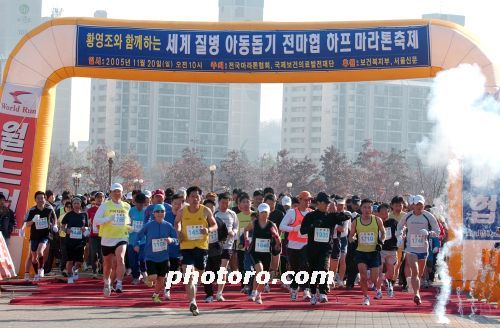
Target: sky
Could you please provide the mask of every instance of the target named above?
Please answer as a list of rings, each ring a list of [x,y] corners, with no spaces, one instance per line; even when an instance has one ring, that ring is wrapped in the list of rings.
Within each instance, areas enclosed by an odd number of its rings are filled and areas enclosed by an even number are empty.
[[[264,21],[346,21],[371,20],[416,19],[427,13],[441,13],[465,15],[467,29],[477,36],[480,41],[490,50],[497,62],[500,62],[500,47],[497,34],[500,29],[499,12],[491,6],[494,1],[482,0],[469,1],[459,0],[417,0],[413,1],[391,0],[353,0],[345,1],[323,0],[264,0]],[[83,1],[63,0],[43,0],[42,15],[49,16],[52,8],[63,8],[63,16],[82,16],[92,17],[95,10],[107,10],[109,18],[143,20],[184,21],[218,21],[218,0],[87,0]],[[72,102],[71,141],[88,140],[88,128],[82,130],[81,126],[88,126],[90,105],[90,79],[74,78],[73,83]],[[261,121],[280,120],[282,107],[282,84],[263,84],[261,98]]]

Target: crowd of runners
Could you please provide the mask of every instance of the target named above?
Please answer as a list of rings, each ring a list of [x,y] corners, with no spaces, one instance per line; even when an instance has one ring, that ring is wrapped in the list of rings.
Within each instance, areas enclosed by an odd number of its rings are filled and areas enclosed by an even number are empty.
[[[202,283],[206,302],[225,302],[224,288],[231,273],[254,273],[249,281],[240,280],[241,292],[248,294],[248,300],[262,305],[264,295],[276,281],[288,290],[291,302],[306,301],[312,305],[328,302],[328,294],[337,289],[351,289],[360,284],[362,304],[368,306],[375,300],[396,297],[393,286],[400,284],[404,292],[413,293],[415,305],[421,304],[420,289],[429,287],[435,279],[436,258],[447,238],[446,218],[432,214],[433,207],[425,204],[424,196],[396,196],[388,203],[381,203],[355,196],[345,197],[319,192],[316,196],[305,190],[296,195],[284,194],[276,195],[273,189],[256,190],[252,195],[237,189],[232,192],[203,194],[201,188],[142,190],[125,193],[121,184],[114,183],[107,194],[101,192],[72,196],[67,192],[56,198],[51,191],[35,193],[36,205],[27,211],[22,231],[29,229],[30,253],[25,263],[25,280],[31,280],[29,272],[31,265],[36,273],[33,280],[38,281],[51,271],[56,262],[69,285],[76,283],[82,270],[91,270],[94,278],[103,280],[103,294],[124,293],[123,276],[132,275],[132,285],[144,284],[153,289],[152,301],[157,304],[171,299],[170,285],[164,281],[173,272],[183,273],[189,309],[194,316],[199,314],[196,298],[198,282],[195,274],[223,272],[223,278],[213,283]],[[310,278],[314,272],[327,272],[335,277],[330,282],[303,278],[305,272]],[[254,274],[266,272],[273,278],[281,278],[265,283]]]

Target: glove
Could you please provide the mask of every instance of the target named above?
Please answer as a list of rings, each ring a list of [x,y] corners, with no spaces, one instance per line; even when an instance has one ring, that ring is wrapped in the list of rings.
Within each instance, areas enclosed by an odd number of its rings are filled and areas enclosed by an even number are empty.
[[[301,226],[299,224],[298,226],[294,226],[293,229],[294,232],[300,232],[300,230]]]
[[[57,225],[53,225],[52,228],[52,232],[56,234],[59,232],[58,226]]]
[[[86,226],[85,229],[83,233],[84,238],[85,237],[89,237],[90,235],[90,231]]]
[[[400,237],[398,237],[397,240],[397,247],[400,248],[403,246],[403,239]]]
[[[436,254],[439,252],[439,248],[438,247],[434,247],[433,249],[433,253]]]

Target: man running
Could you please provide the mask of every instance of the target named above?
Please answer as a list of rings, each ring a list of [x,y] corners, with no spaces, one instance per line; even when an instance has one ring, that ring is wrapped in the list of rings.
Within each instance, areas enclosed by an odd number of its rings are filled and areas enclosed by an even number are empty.
[[[217,230],[217,225],[212,213],[210,210],[201,204],[201,188],[194,186],[186,190],[188,206],[184,207],[180,213],[176,216],[175,223],[175,228],[177,232],[180,243],[181,252],[183,260],[182,267],[184,273],[187,274],[186,270],[189,266],[189,272],[194,274],[192,267],[201,276],[205,269],[208,256],[209,233]],[[189,277],[189,281],[186,287],[186,293],[190,304],[189,308],[193,316],[197,316],[199,312],[196,302],[196,284],[191,273]]]
[[[128,242],[129,233],[132,229],[129,213],[130,209],[130,205],[122,200],[123,186],[118,183],[114,183],[111,187],[110,199],[100,206],[95,215],[94,224],[99,226],[101,237],[101,246],[104,259],[103,267],[104,293],[105,296],[110,296],[112,291],[111,284],[111,273],[115,272],[117,281],[116,284],[115,292],[120,293],[124,292],[122,283],[125,271],[125,255]]]
[[[138,234],[142,229],[144,225],[144,223],[146,196],[141,192],[134,196],[134,202],[135,206],[130,209],[129,214],[131,221],[133,230],[129,235],[129,243],[127,251],[128,264],[130,267],[133,279],[131,284],[136,285],[140,283],[140,277],[142,272],[144,282],[146,279],[146,275],[147,277],[144,253],[145,243],[145,238],[137,240]],[[139,252],[135,251],[136,243],[139,247]]]
[[[56,223],[56,216],[52,206],[46,206],[45,192],[41,191],[37,191],[34,197],[37,204],[28,211],[25,222],[27,227],[30,227],[30,239],[31,261],[33,267],[36,273],[35,276],[34,281],[38,281],[44,277],[44,252],[49,242],[49,236],[50,230]],[[29,272],[25,272],[25,279],[27,273],[29,277]]]
[[[68,274],[67,283],[72,285],[76,279],[77,281],[79,277],[78,271],[82,265],[84,254],[84,248],[86,244],[86,240],[90,233],[88,227],[89,225],[87,213],[83,211],[81,198],[75,196],[72,201],[72,211],[65,214],[62,220],[63,229],[66,233],[65,245],[67,254],[66,270]]]
[[[353,243],[354,235],[357,235],[358,245],[356,249],[356,254],[354,260],[357,265],[360,276],[360,285],[364,296],[363,305],[370,306],[370,299],[368,295],[368,270],[370,270],[370,281],[376,282],[379,274],[380,258],[380,251],[377,246],[385,241],[385,229],[382,220],[372,214],[372,210],[373,202],[368,199],[361,200],[361,216],[356,218],[352,223],[352,228],[349,237],[349,241]]]
[[[279,226],[280,231],[288,232],[288,242],[287,246],[288,262],[290,266],[290,270],[295,272],[295,276],[291,284],[290,294],[290,298],[292,301],[296,301],[298,296],[298,286],[303,292],[303,300],[311,300],[311,295],[308,282],[300,285],[297,283],[295,278],[300,271],[308,271],[307,255],[307,251],[305,247],[308,242],[308,238],[307,233],[300,234],[301,225],[305,216],[312,210],[309,207],[311,204],[312,197],[309,191],[303,191],[298,194],[299,204],[297,208],[288,210],[285,215]]]
[[[223,248],[221,256],[221,263],[220,267],[226,270],[231,259],[233,254],[233,246],[235,239],[238,235],[239,229],[239,222],[238,217],[235,212],[229,209],[229,204],[231,197],[228,193],[221,193],[218,198],[219,208],[217,212],[215,212],[215,217],[223,221],[226,225],[228,232],[228,236],[225,243],[223,244]],[[216,299],[220,302],[226,301],[223,296],[223,292],[225,284],[219,284]],[[226,277],[224,277],[224,282]]]
[[[377,291],[375,299],[382,299],[382,294],[381,287],[384,281],[385,280],[387,281],[387,294],[390,298],[394,296],[394,289],[393,291],[395,267],[398,263],[397,250],[398,250],[396,233],[398,222],[395,218],[389,218],[389,205],[383,202],[378,208],[378,217],[382,219],[385,230],[385,240],[382,246],[381,257],[381,264],[379,268],[379,277],[376,284]],[[384,278],[384,266],[385,268],[385,279]]]
[[[307,214],[304,218],[300,227],[300,233],[308,236],[307,249],[307,259],[309,266],[309,274],[311,278],[314,271],[325,272],[329,272],[329,261],[332,250],[331,246],[333,234],[336,234],[336,225],[343,225],[343,221],[351,219],[343,213],[327,213],[328,207],[331,202],[330,198],[325,192],[320,192],[316,197],[316,210]],[[311,305],[317,304],[318,300],[317,292],[319,292],[319,300],[322,304],[328,302],[327,293],[327,280],[323,284],[316,281],[310,283],[312,296],[310,301]]]
[[[96,192],[94,196],[95,202],[87,211],[91,231],[90,232],[89,245],[90,247],[89,256],[92,268],[93,275],[93,279],[97,279],[97,274],[102,272],[102,261],[101,238],[99,235],[99,228],[93,224],[94,222],[95,215],[98,209],[102,204],[104,200],[104,192]]]
[[[420,288],[420,279],[424,272],[429,246],[428,239],[430,234],[431,237],[439,235],[440,231],[438,223],[436,219],[430,212],[424,211],[425,200],[422,195],[413,196],[413,210],[405,215],[398,224],[397,231],[398,245],[403,245],[403,228],[406,228],[406,237],[405,256],[406,260],[405,271],[406,277],[411,277],[411,284],[414,294],[414,301],[416,305],[421,305]]]
[[[141,245],[144,245],[144,256],[147,268],[147,280],[151,283],[155,285],[155,291],[152,297],[152,301],[157,304],[161,303],[160,294],[164,292],[165,284],[165,277],[169,270],[169,254],[168,249],[169,245],[178,243],[177,235],[175,230],[172,225],[165,220],[165,206],[162,204],[155,204],[153,210],[154,220],[150,221],[140,229],[134,241],[134,251],[137,255],[141,250]],[[145,245],[141,243],[145,236]],[[165,300],[170,300],[166,296]]]

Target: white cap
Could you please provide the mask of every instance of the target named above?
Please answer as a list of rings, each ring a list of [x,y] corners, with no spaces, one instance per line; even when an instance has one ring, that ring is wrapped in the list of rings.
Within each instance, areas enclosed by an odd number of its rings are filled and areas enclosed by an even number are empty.
[[[132,200],[133,199],[132,192],[128,192],[126,195],[126,199],[128,200]]]
[[[281,204],[284,206],[290,206],[292,205],[292,201],[290,197],[288,196],[284,196],[282,199]]]
[[[123,186],[119,183],[114,183],[111,185],[111,189],[110,189],[111,191],[118,190],[123,191]]]
[[[408,197],[408,205],[413,205],[414,203],[414,197],[416,196],[410,195]]]
[[[415,204],[415,205],[419,203],[424,204],[425,204],[425,200],[423,196],[421,195],[417,195],[413,197],[413,204]]]
[[[258,211],[259,213],[263,212],[267,212],[270,213],[270,208],[268,204],[266,203],[261,203],[258,207]]]
[[[148,190],[144,190],[143,194],[144,192],[144,194],[147,198],[151,198],[152,196],[152,192]]]

